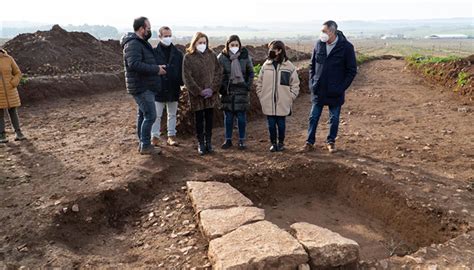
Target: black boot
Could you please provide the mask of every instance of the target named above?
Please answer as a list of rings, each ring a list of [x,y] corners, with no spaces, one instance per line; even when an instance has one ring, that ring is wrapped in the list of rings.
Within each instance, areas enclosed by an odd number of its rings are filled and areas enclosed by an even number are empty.
[[[277,144],[272,144],[270,148],[270,152],[277,152],[278,151],[278,147]]]
[[[279,141],[278,145],[277,146],[277,151],[284,151],[285,149],[284,143],[283,141]]]
[[[206,137],[205,144],[207,153],[213,153],[214,151],[212,145],[212,136],[210,135],[206,135]]]
[[[204,136],[200,135],[199,137],[198,135],[198,151],[199,155],[203,156],[204,155],[206,154],[206,149],[204,140]]]
[[[276,142],[276,141],[271,140],[271,144],[272,144],[270,148],[270,152],[277,152],[278,150],[278,146]]]
[[[244,141],[242,140],[240,140],[238,146],[240,151],[241,150],[245,150],[247,147]]]
[[[227,140],[223,143],[225,144],[222,144],[221,148],[224,149],[229,149],[233,145],[231,140]]]

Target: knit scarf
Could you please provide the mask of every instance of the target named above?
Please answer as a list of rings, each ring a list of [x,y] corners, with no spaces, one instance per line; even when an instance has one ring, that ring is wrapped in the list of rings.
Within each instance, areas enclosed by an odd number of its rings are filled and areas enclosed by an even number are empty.
[[[244,82],[245,82],[242,72],[240,62],[239,60],[240,52],[238,52],[235,54],[234,54],[231,52],[229,52],[231,63],[231,68],[230,79],[233,84],[238,84]]]

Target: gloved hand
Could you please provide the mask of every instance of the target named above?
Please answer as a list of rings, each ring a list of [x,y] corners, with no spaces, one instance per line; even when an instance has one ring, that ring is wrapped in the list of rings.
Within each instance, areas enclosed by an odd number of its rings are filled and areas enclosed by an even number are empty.
[[[201,91],[201,96],[202,96],[206,99],[212,97],[213,93],[212,89],[208,88],[205,89]]]

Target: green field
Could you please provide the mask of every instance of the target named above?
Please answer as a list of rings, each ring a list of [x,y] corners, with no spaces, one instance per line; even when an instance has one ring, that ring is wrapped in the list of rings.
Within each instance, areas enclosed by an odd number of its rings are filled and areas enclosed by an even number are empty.
[[[386,40],[374,39],[370,40],[364,39],[359,40],[352,40],[357,50],[365,54],[377,56],[378,55],[388,55],[409,56],[415,54],[438,56],[447,56],[454,55],[462,57],[468,56],[474,54],[474,39],[443,40],[417,39],[395,40]]]
[[[391,55],[400,56],[409,56],[415,54],[438,56],[448,56],[453,55],[461,57],[465,57],[474,54],[474,39],[456,40],[443,40],[421,39],[386,40],[376,39],[348,39],[354,44],[356,51],[371,56]],[[287,45],[300,51],[311,52],[314,45],[313,42],[302,42],[286,41]]]

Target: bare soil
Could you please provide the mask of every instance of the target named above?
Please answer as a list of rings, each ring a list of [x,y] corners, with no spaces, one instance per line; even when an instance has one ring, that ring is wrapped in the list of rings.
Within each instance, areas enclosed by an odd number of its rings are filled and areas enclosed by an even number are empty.
[[[115,40],[102,41],[97,39],[88,33],[82,32],[69,32],[63,29],[58,25],[54,25],[50,31],[38,31],[34,33],[21,34],[10,40],[4,44],[4,48],[15,58],[23,73],[30,75],[52,75],[78,73],[93,72],[107,72],[121,70],[123,69],[121,48],[119,42]]]
[[[48,99],[21,108],[20,115],[28,141],[19,143],[14,141],[0,147],[0,265],[8,268],[60,266],[64,268],[124,268],[201,269],[210,267],[206,254],[207,244],[197,228],[193,211],[186,197],[185,181],[221,180],[229,182],[266,210],[267,218],[286,228],[290,222],[304,220],[327,227],[359,241],[367,268],[391,253],[390,261],[399,266],[414,264],[409,256],[397,257],[417,250],[427,252],[426,260],[444,267],[473,266],[472,226],[474,217],[474,137],[472,101],[426,83],[423,79],[405,68],[406,62],[399,60],[376,60],[362,66],[343,107],[337,154],[328,154],[322,143],[327,133],[327,112],[323,115],[318,132],[316,150],[308,153],[300,152],[305,140],[310,103],[309,95],[303,94],[296,102],[293,115],[287,119],[287,151],[280,153],[270,153],[266,122],[263,117],[257,117],[248,124],[248,151],[217,149],[215,154],[202,157],[197,156],[194,137],[179,136],[182,145],[172,148],[163,144],[163,155],[155,157],[140,156],[136,151],[134,100],[122,90],[72,98]],[[216,128],[214,137],[216,147],[223,139],[223,128]]]
[[[410,67],[433,83],[444,85],[447,89],[451,89],[451,91],[467,96],[471,99],[473,99],[474,93],[474,55],[469,55],[471,56],[457,60],[444,63],[432,63],[420,65],[410,64]],[[462,79],[459,77],[461,76],[465,77]]]

